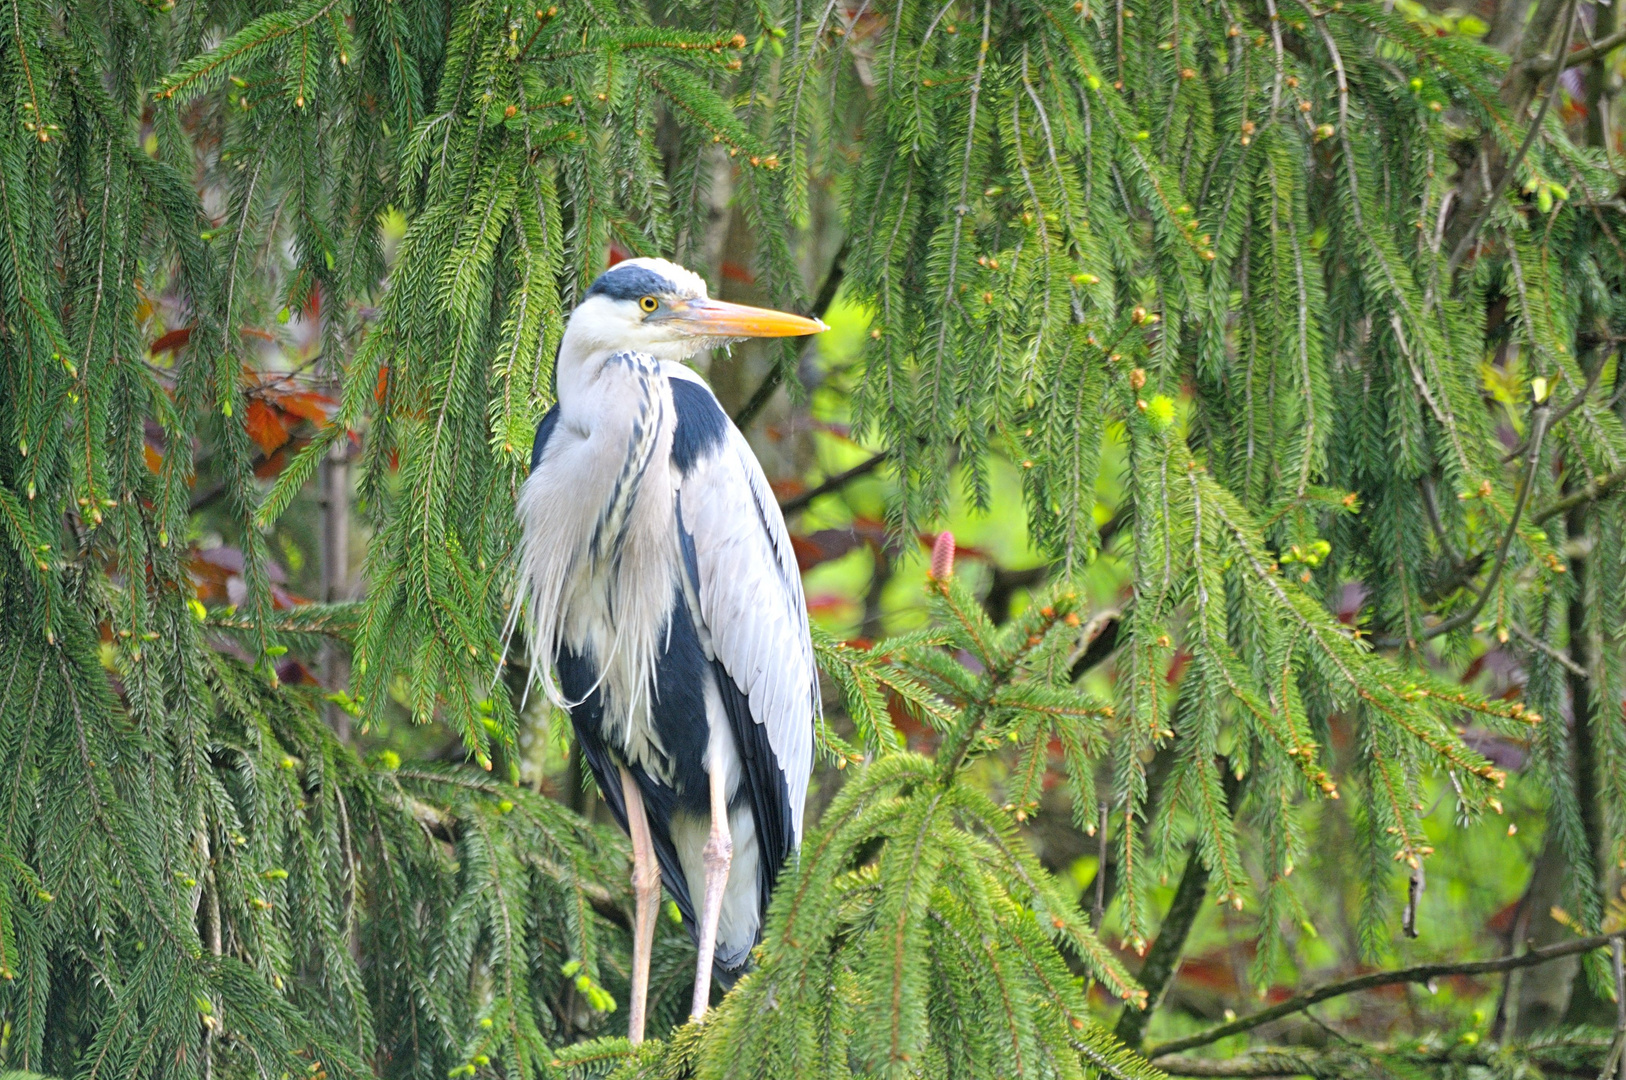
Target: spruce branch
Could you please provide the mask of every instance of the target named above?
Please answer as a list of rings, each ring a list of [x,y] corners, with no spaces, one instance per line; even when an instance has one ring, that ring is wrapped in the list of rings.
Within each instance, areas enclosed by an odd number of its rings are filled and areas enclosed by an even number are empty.
[[[1191,1036],[1172,1040],[1149,1048],[1147,1058],[1154,1062],[1247,1031],[1306,1009],[1326,1000],[1377,987],[1409,983],[1424,983],[1447,976],[1492,974],[1521,969],[1601,948],[1618,939],[1626,938],[1626,928],[1608,933],[1532,949],[1527,952],[1488,960],[1451,963],[1434,963],[1372,973],[1334,982],[1297,995],[1279,1004]]]

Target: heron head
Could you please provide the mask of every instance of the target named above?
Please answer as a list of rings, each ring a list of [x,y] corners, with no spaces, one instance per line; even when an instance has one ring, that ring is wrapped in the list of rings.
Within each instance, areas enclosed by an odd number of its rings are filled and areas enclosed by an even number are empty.
[[[598,277],[571,315],[568,333],[593,349],[641,351],[663,360],[683,360],[709,347],[739,339],[799,336],[822,332],[828,327],[819,319],[710,299],[703,278],[676,264],[659,258],[638,258],[621,261]]]

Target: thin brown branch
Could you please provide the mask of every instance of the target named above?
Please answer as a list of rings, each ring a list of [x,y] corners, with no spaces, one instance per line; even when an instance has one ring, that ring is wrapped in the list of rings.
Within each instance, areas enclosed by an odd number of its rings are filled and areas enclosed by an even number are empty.
[[[733,417],[735,425],[742,430],[748,427],[767,404],[783,380],[783,367],[776,363],[771,368],[752,395]],[[844,241],[834,258],[813,304],[807,314],[809,318],[820,319],[827,313],[844,278],[846,260],[850,245],[850,241]],[[818,339],[810,337],[808,348]]]
[[[1428,640],[1444,635],[1471,623],[1485,606],[1504,569],[1513,540],[1528,503],[1540,461],[1542,446],[1551,411],[1545,404],[1535,408],[1525,479],[1517,497],[1513,513],[1497,550],[1496,558],[1483,588],[1470,608],[1431,627],[1423,633],[1422,638]],[[1408,644],[1408,640],[1395,637],[1386,637],[1373,642],[1380,647],[1396,647]]]
[[[1108,609],[1093,616],[1085,626],[1079,640],[1086,643],[1073,660],[1069,672],[1069,682],[1076,682],[1088,671],[1106,660],[1116,649],[1122,625],[1122,615],[1118,609]]]
[[[1548,112],[1560,89],[1560,80],[1555,78],[1549,91],[1542,99],[1541,104],[1532,123],[1514,156],[1506,165],[1488,197],[1448,259],[1444,277],[1448,279],[1452,277],[1473,246],[1478,234],[1490,217],[1541,130]],[[1570,1],[1560,54],[1568,54],[1579,7],[1579,0]]]
[[[1447,976],[1494,974],[1538,965],[1568,956],[1585,953],[1626,937],[1626,927],[1608,933],[1529,950],[1525,953],[1488,960],[1453,963],[1434,963],[1387,971],[1375,972],[1327,984],[1298,995],[1277,1005],[1185,1038],[1177,1039],[1152,1047],[1146,1055],[1166,1071],[1172,1071],[1158,1059],[1206,1045],[1294,1014],[1321,1002],[1352,993],[1384,986],[1412,983],[1424,983]],[[1205,1075],[1281,1075],[1276,1073],[1230,1074]]]
[[[1588,502],[1595,501],[1626,481],[1626,469],[1620,469],[1597,478],[1582,487],[1535,512],[1532,517],[1533,522],[1538,524]]]
[[[871,473],[886,460],[886,452],[879,452],[857,465],[833,476],[811,489],[807,491],[780,502],[781,513],[788,514],[804,508],[817,498],[840,489],[853,481]]]
[[[1621,29],[1589,46],[1568,52],[1563,59],[1562,68],[1566,69],[1599,59],[1626,43],[1626,29]],[[1528,65],[1528,69],[1539,77],[1548,74],[1561,65],[1552,57],[1544,56],[1532,60]]]
[[[1222,1059],[1191,1057],[1172,1057],[1159,1062],[1158,1067],[1170,1075],[1221,1078],[1260,1078],[1317,1075],[1320,1070],[1314,1055],[1300,1050],[1270,1049],[1253,1052],[1241,1057]]]
[[[1570,672],[1580,678],[1589,678],[1588,672],[1567,655],[1531,634],[1516,622],[1511,622],[1507,625],[1513,633],[1529,645],[1553,659]]]
[[[1605,364],[1601,361],[1588,376],[1585,386],[1551,417],[1548,425],[1550,429],[1556,429],[1559,424],[1581,406],[1596,388]],[[1502,463],[1514,461],[1528,447],[1528,439],[1520,442],[1503,456]]]

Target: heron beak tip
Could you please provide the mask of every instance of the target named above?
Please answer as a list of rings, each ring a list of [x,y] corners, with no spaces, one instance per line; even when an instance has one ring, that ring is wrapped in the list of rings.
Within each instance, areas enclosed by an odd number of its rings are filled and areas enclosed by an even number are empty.
[[[693,333],[716,338],[751,338],[804,336],[823,332],[830,327],[820,319],[805,317],[789,313],[713,300],[702,300],[690,303],[680,316],[684,325]]]

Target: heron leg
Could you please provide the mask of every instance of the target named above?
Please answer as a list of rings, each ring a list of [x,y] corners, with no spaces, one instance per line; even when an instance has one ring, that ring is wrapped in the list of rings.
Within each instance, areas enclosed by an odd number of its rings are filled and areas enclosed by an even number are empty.
[[[635,1045],[643,1042],[653,938],[661,888],[660,869],[652,841],[641,792],[629,770],[621,766],[620,775],[628,826],[633,848],[632,884],[635,898],[631,996],[628,1032],[629,1042]]]
[[[699,939],[697,967],[691,1015],[695,1020],[703,1017],[708,1008],[718,925],[732,858],[732,843],[729,826],[725,780],[722,768],[713,768],[709,775],[712,824],[708,841],[703,850],[705,874],[705,889]]]

